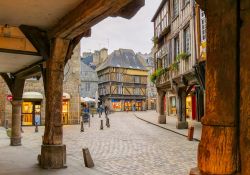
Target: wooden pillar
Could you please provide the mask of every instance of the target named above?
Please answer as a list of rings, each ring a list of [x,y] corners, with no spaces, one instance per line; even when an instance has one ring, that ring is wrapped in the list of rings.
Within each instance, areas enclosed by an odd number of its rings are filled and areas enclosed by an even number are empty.
[[[203,126],[201,139],[198,150],[198,167],[197,172],[193,169],[190,174],[198,174],[198,172],[208,174],[234,174],[237,170],[237,156],[238,158],[237,149],[237,116],[239,96],[237,94],[237,46],[237,1],[227,0],[220,1],[216,0],[208,0],[206,3],[207,29],[207,49],[206,82],[206,111],[202,121]]]
[[[186,93],[185,89],[187,88],[180,88],[178,89],[177,106],[177,112],[178,120],[176,126],[177,129],[186,129],[188,128],[188,124],[186,120]]]
[[[63,143],[63,134],[62,111],[62,104],[63,88],[64,68],[65,58],[68,50],[69,42],[70,41],[58,38],[57,38],[52,41],[51,48],[51,56],[46,63],[46,81],[45,85],[46,85],[45,89],[46,95],[46,109],[45,124],[45,128],[43,140],[43,144],[41,148],[41,156],[39,156],[39,163],[42,168],[61,168],[65,167],[66,159],[66,147]]]
[[[158,108],[159,112],[158,121],[159,124],[166,124],[166,116],[164,110],[164,104],[165,92],[160,90],[158,90]]]
[[[12,128],[11,132],[10,145],[13,146],[20,146],[21,144],[21,112],[22,98],[25,80],[26,79],[21,79],[14,76],[10,76],[6,73],[1,73],[0,75],[5,81],[8,86],[8,87],[11,92],[13,97],[12,106]]]
[[[240,3],[240,17],[242,21],[240,31],[240,86],[240,100],[241,98],[240,107],[240,151],[241,173],[242,175],[246,174],[246,175],[250,174],[250,66],[249,68],[250,60],[250,31],[249,33],[250,27],[250,1],[248,0],[241,0]]]
[[[10,145],[13,146],[20,146],[21,144],[21,114],[22,100],[14,100],[10,103],[12,103],[12,127],[11,132]]]

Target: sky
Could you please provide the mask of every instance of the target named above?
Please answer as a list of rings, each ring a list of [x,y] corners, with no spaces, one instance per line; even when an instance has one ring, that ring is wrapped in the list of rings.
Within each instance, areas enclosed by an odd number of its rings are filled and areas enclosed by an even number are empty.
[[[87,38],[83,38],[81,41],[81,52],[93,52],[102,48],[108,48],[109,54],[113,51],[119,49],[119,48],[132,49],[136,52],[146,53],[150,53],[153,46],[152,40],[154,30],[153,29],[153,24],[151,20],[162,0],[145,0],[145,6],[140,9],[140,10],[132,19],[128,20],[124,18],[117,17],[113,18],[110,17],[99,23],[96,26],[92,27],[92,32],[91,37]]]

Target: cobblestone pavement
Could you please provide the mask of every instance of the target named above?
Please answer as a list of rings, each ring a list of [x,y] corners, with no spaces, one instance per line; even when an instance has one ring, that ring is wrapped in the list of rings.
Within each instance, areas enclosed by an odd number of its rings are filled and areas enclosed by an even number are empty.
[[[91,119],[90,128],[87,123],[84,126],[85,132],[81,133],[79,125],[75,126],[64,126],[64,142],[67,146],[67,161],[68,166],[74,167],[76,163],[80,165],[83,164],[82,151],[82,147],[88,147],[89,149],[95,164],[94,170],[102,174],[121,175],[188,175],[190,168],[196,167],[196,158],[198,142],[193,142],[187,141],[185,137],[181,136],[145,122],[138,119],[131,113],[116,113],[109,115],[111,128],[104,127],[104,130],[100,130],[100,119],[97,115]],[[23,145],[27,145],[28,149],[32,150],[30,156],[36,157],[36,155],[40,152],[41,138],[43,131],[43,127],[39,127],[39,133],[34,133],[34,127],[25,127],[23,137]],[[81,168],[76,169],[73,171],[81,171]],[[105,120],[103,116],[104,123],[105,125]]]

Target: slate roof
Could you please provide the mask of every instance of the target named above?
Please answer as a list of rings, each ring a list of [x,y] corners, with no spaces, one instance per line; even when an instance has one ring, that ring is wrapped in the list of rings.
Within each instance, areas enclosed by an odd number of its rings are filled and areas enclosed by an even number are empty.
[[[117,67],[133,69],[147,70],[145,66],[141,63],[140,58],[135,54],[133,50],[129,49],[118,49],[120,50],[115,50],[115,51],[111,53],[105,61],[105,62],[100,65],[96,70],[97,71],[103,70],[104,69],[108,67]]]

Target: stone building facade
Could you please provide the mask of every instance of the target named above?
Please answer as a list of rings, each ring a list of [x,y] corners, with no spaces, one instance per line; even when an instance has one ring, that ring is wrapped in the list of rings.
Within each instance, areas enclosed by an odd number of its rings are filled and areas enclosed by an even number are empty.
[[[63,95],[62,99],[63,107],[63,124],[75,124],[79,123],[80,115],[80,45],[77,45],[71,58],[66,65],[64,70]],[[25,126],[35,125],[36,121],[38,125],[44,125],[45,119],[45,98],[43,81],[43,77],[36,77],[25,80],[25,83],[23,95],[22,116],[22,125]],[[3,79],[0,76],[0,119],[2,127],[8,119],[9,126],[11,122],[11,114],[12,108],[10,100],[6,98],[11,96],[8,88]]]
[[[156,110],[157,102],[157,90],[155,84],[150,81],[150,77],[154,71],[154,60],[153,55],[152,53],[148,54],[136,53],[138,54],[136,54],[141,61],[141,63],[145,66],[148,71],[147,82],[147,87],[146,92],[147,90],[146,103],[146,109],[149,110]]]
[[[91,97],[91,98],[95,97],[96,93],[98,90],[98,77],[96,71],[87,65],[83,62],[81,62],[81,78],[80,93],[81,97]]]

